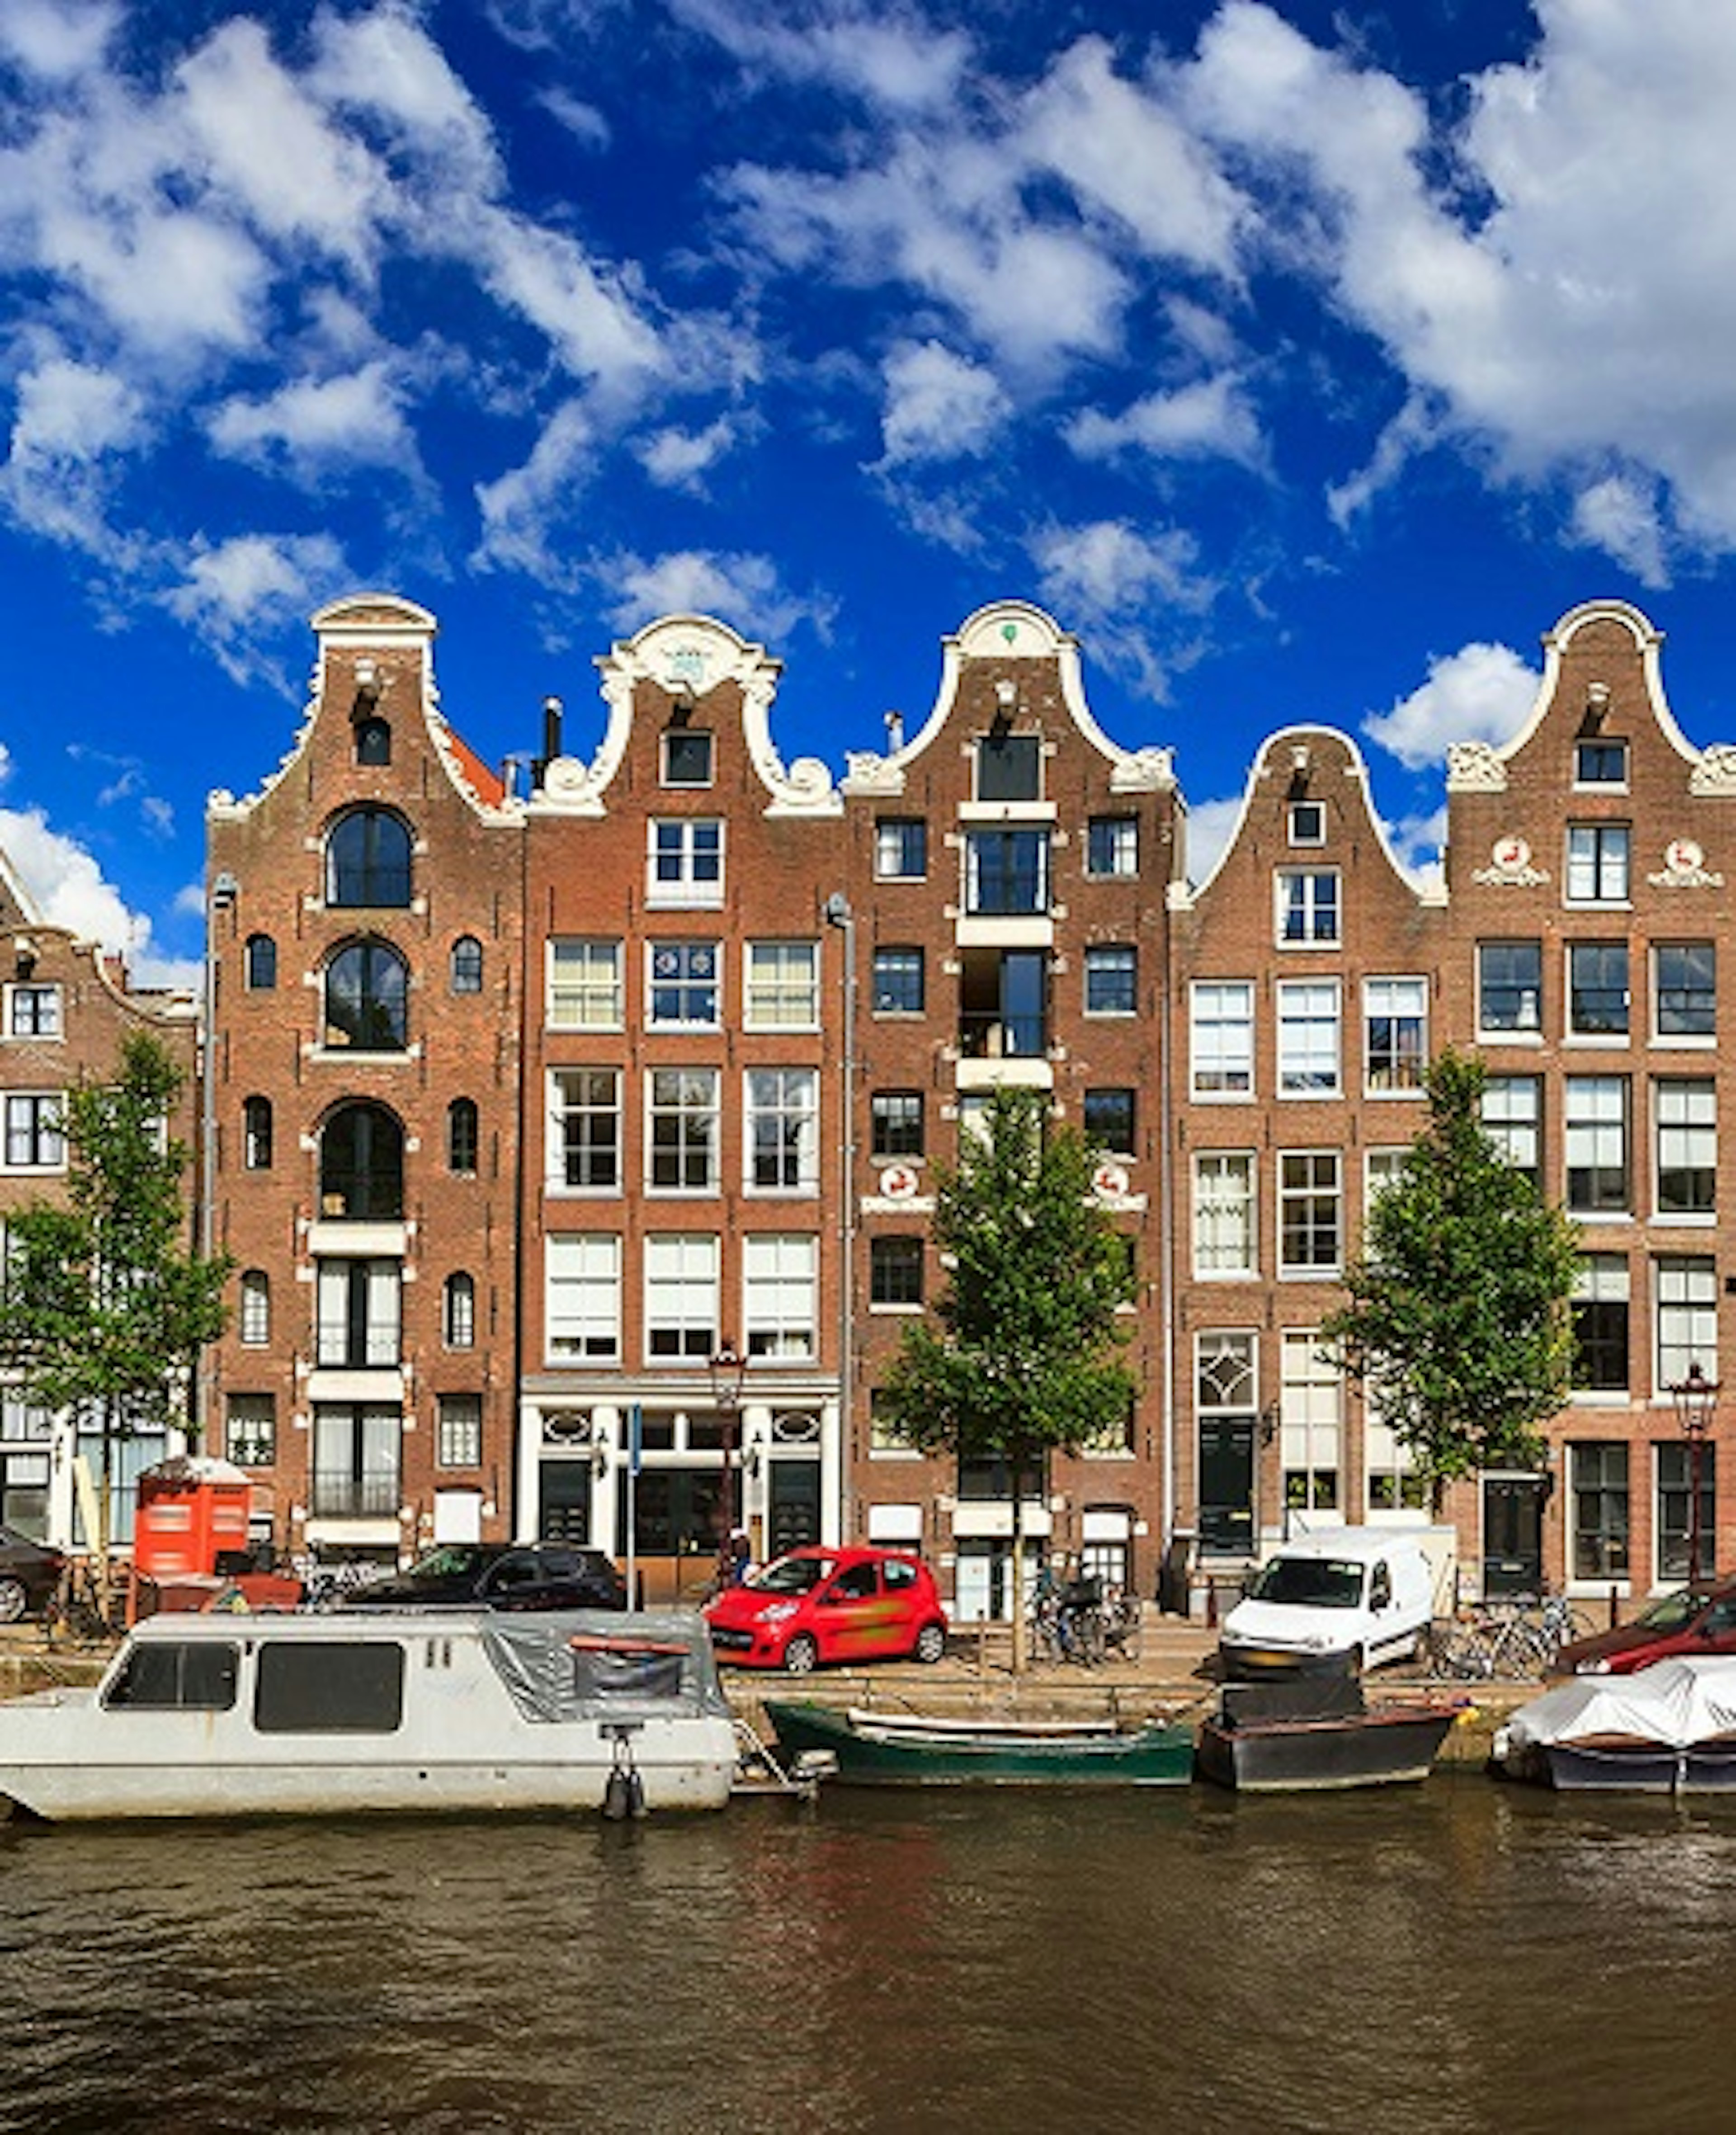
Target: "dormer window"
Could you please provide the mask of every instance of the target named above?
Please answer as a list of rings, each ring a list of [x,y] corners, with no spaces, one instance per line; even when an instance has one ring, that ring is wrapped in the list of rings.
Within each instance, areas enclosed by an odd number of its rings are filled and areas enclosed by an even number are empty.
[[[689,788],[710,787],[713,779],[713,735],[708,730],[677,727],[667,730],[662,738],[662,782],[666,787]]]

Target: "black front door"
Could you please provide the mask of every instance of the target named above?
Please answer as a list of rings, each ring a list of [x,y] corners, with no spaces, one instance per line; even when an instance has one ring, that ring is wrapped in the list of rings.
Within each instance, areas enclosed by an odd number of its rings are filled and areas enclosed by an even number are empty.
[[[1254,1419],[1201,1419],[1199,1425],[1200,1545],[1202,1556],[1250,1556],[1254,1553]]]
[[[1548,1485],[1546,1478],[1529,1474],[1496,1474],[1483,1479],[1483,1588],[1486,1595],[1541,1592],[1543,1584],[1542,1518]]]

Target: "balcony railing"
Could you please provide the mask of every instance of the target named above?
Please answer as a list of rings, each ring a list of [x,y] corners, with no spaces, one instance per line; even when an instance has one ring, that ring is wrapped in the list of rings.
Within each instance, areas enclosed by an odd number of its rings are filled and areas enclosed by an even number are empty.
[[[400,1503],[400,1488],[397,1474],[356,1475],[347,1470],[316,1470],[313,1479],[312,1510],[316,1517],[342,1518],[395,1517]]]
[[[997,1012],[963,1011],[960,1018],[959,1053],[962,1058],[972,1059],[1016,1058],[1040,1058],[1045,1055],[1047,1044],[1046,1019],[1040,1016],[1009,1017]]]

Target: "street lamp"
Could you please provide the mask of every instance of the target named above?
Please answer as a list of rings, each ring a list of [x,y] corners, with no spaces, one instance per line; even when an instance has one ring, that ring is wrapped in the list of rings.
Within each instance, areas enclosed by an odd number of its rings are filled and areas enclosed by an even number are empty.
[[[1700,1559],[1701,1474],[1704,1449],[1719,1390],[1719,1382],[1706,1379],[1697,1360],[1690,1361],[1685,1380],[1668,1385],[1679,1424],[1687,1441],[1690,1456],[1690,1498],[1688,1529],[1688,1583],[1691,1590],[1700,1576]]]
[[[719,1586],[730,1585],[735,1570],[732,1547],[735,1523],[733,1464],[736,1422],[748,1362],[726,1336],[709,1363],[715,1404],[719,1416],[721,1432],[722,1480],[720,1499],[720,1527],[717,1571]]]

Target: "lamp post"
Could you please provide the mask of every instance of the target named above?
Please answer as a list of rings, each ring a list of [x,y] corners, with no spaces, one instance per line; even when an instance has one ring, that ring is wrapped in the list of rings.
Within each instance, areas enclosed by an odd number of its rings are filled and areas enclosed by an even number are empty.
[[[748,1361],[726,1336],[709,1363],[715,1404],[719,1415],[721,1435],[722,1478],[720,1506],[720,1527],[717,1566],[719,1587],[729,1586],[734,1576],[733,1537],[736,1523],[733,1467],[736,1421]]]
[[[1688,1444],[1690,1460],[1688,1537],[1688,1585],[1691,1590],[1699,1578],[1700,1566],[1701,1474],[1704,1449],[1719,1390],[1719,1382],[1706,1379],[1697,1360],[1690,1361],[1685,1380],[1668,1385],[1679,1424]]]

